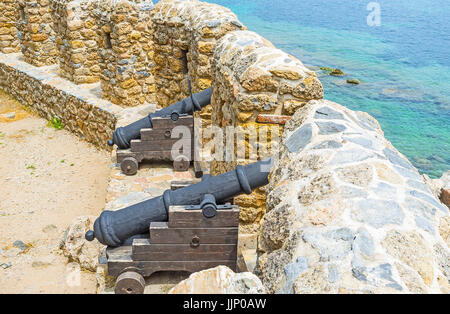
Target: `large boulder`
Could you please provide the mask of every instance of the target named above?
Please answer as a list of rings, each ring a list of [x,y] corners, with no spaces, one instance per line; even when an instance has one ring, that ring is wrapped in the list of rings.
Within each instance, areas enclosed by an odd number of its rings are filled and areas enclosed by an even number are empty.
[[[450,276],[449,227],[449,210],[435,197],[411,163],[386,140],[377,121],[366,113],[352,111],[338,104],[325,100],[311,101],[297,111],[287,124],[283,135],[280,155],[271,172],[267,195],[267,210],[259,236],[257,272],[269,293],[431,293],[448,292]]]
[[[254,294],[265,293],[265,290],[259,278],[255,275],[249,272],[241,273],[236,273],[226,266],[220,266],[191,274],[190,277],[184,280],[171,289],[168,293],[171,294]]]
[[[95,217],[91,216],[82,216],[76,218],[66,230],[60,245],[60,247],[64,255],[70,259],[68,260],[78,263],[81,267],[81,268],[89,271],[96,272],[98,263],[99,254],[104,246],[97,241],[90,242],[85,240],[85,234],[88,230],[92,230]]]

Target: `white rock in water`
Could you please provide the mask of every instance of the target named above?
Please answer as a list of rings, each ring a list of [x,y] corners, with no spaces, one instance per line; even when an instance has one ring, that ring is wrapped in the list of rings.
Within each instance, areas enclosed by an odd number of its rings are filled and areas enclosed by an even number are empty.
[[[235,273],[229,268],[225,266],[219,266],[217,267],[191,274],[190,277],[182,281],[168,292],[170,294],[258,294],[265,293],[265,289],[257,276],[249,272],[241,273]]]
[[[88,230],[92,230],[95,217],[91,216],[82,216],[75,219],[65,232],[60,246],[65,256],[77,263],[79,263],[82,268],[91,271],[96,272],[99,253],[103,246],[97,241],[88,242],[85,238],[85,234]]]

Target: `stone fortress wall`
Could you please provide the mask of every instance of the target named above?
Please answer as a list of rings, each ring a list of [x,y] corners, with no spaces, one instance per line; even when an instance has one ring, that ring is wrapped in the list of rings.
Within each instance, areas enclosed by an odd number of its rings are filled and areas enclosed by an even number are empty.
[[[103,148],[117,124],[133,120],[133,113],[156,103],[160,109],[189,96],[189,77],[193,93],[212,86],[213,92],[211,104],[198,114],[203,125],[203,151],[212,156],[211,173],[218,174],[279,151],[280,156],[272,170],[269,187],[235,199],[241,210],[241,232],[258,236],[258,256],[257,271],[269,292],[448,292],[449,268],[448,211],[430,192],[415,169],[384,137],[377,123],[372,117],[323,100],[323,88],[315,73],[304,66],[299,60],[276,48],[268,41],[245,27],[228,8],[195,0],[163,0],[154,6],[151,1],[107,0],[43,0],[10,2],[3,0],[0,9],[8,12],[0,30],[9,36],[0,37],[0,61],[0,86],[48,119],[57,116],[73,132]],[[244,142],[240,143],[238,138],[227,142],[207,126],[226,132],[231,127],[238,128]],[[15,40],[21,43],[23,55],[16,53]],[[231,160],[223,160],[226,149],[231,148]],[[18,23],[11,23],[11,16],[18,16]]]
[[[280,149],[280,158],[272,169],[267,197],[267,212],[259,236],[257,273],[270,293],[450,293],[450,240],[449,208],[439,201],[410,162],[387,141],[377,121],[365,112],[354,112],[341,105],[325,100],[313,100],[298,110],[286,125]]]
[[[95,19],[94,12],[96,7],[94,2],[87,0],[76,0],[72,1],[62,0],[52,0],[53,27],[55,32],[56,40],[59,56],[59,68],[61,76],[77,84],[92,83],[99,81],[100,71],[98,49],[98,26]]]
[[[98,27],[98,47],[102,97],[116,104],[126,106],[135,106],[155,102],[155,82],[153,74],[154,65],[153,54],[153,32],[150,17],[154,4],[150,1],[101,1],[99,8],[96,12],[96,19]]]
[[[234,127],[240,135],[235,136],[231,149],[235,158],[231,161],[224,157],[212,162],[212,173],[217,174],[232,170],[239,164],[245,164],[268,157],[277,151],[277,147],[271,147],[272,144],[276,145],[283,130],[283,120],[279,121],[280,117],[285,118],[291,115],[308,101],[314,99],[321,99],[323,95],[323,88],[315,73],[307,69],[299,60],[276,48],[269,42],[254,32],[244,31],[235,31],[224,36],[219,42],[215,51],[213,60],[213,94],[212,103],[213,111],[212,118],[213,124],[221,128],[223,135],[223,147],[229,145],[230,139],[225,135],[228,127]],[[265,188],[259,188],[249,196],[245,195],[235,198],[235,203],[240,206],[242,231],[254,232],[259,227],[259,223],[265,213]],[[217,151],[217,146],[212,149]]]
[[[18,32],[16,22],[19,18],[19,12],[18,8],[15,4],[16,0],[1,0],[0,3],[0,52],[5,53],[9,53],[20,52],[20,44],[18,38]]]
[[[18,36],[21,46],[23,55],[26,62],[35,66],[42,66],[54,64],[58,62],[58,52],[55,39],[56,39],[53,23],[52,9],[50,0],[32,0],[30,1],[20,0],[15,3],[19,12],[19,18],[17,22]]]

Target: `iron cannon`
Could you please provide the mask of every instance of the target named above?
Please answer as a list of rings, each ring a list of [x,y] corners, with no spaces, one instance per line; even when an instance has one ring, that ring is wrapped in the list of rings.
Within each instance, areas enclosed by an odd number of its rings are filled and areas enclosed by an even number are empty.
[[[217,204],[244,193],[251,194],[254,189],[268,184],[268,173],[273,158],[269,158],[244,166],[238,166],[235,170],[215,176],[205,176],[201,182],[175,190],[166,190],[162,195],[122,209],[117,211],[104,211],[95,222],[93,231],[88,231],[85,236],[86,240],[91,241],[95,238],[103,244],[113,247],[119,246],[136,236],[147,233],[150,222],[163,222],[168,220],[169,207],[179,205],[201,205],[197,206],[189,206],[193,209],[201,209],[205,217],[209,218],[214,216],[218,208]]]
[[[212,92],[211,87],[195,94],[192,94],[188,97],[154,113],[149,114],[148,116],[124,127],[117,128],[113,134],[113,139],[108,141],[107,144],[112,147],[115,143],[120,149],[125,149],[130,148],[130,141],[134,139],[139,139],[141,129],[149,129],[153,127],[152,119],[158,117],[171,117],[175,122],[182,114],[191,114],[195,111],[201,111],[206,105],[210,104]]]

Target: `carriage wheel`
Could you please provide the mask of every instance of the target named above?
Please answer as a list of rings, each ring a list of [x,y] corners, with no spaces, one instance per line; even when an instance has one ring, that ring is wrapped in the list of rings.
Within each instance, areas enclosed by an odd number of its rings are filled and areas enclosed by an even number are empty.
[[[121,163],[121,170],[127,175],[133,175],[137,173],[138,167],[138,163],[136,159],[132,157],[126,157]]]
[[[175,171],[186,171],[188,170],[190,165],[190,161],[186,156],[182,155],[179,155],[173,162],[173,166]]]
[[[128,271],[123,273],[117,278],[115,288],[115,294],[143,294],[145,287],[145,281],[143,276],[136,272],[132,271]]]

